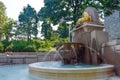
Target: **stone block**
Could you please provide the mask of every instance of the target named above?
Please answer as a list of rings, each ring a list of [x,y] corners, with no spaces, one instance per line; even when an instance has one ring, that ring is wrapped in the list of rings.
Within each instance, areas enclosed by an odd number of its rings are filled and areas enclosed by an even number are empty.
[[[115,65],[115,71],[116,75],[120,76],[120,40],[115,40],[108,42],[104,44],[103,43],[102,50],[104,61],[104,62],[110,64]]]

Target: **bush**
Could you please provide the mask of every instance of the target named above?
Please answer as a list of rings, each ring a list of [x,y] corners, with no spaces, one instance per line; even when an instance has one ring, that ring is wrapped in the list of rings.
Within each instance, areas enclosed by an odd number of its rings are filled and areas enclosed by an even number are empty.
[[[30,45],[26,46],[23,50],[25,52],[36,52],[37,51],[35,45]]]
[[[48,40],[36,40],[34,39],[29,42],[26,41],[28,40],[15,40],[8,42],[10,41],[2,41],[3,45],[5,49],[5,51],[16,52],[48,52],[52,47],[56,47],[56,44],[60,42],[68,42],[68,41],[67,37],[66,39],[60,38],[59,39],[53,40],[52,41]]]
[[[33,43],[37,50],[38,49],[40,48],[40,45],[41,41],[39,40],[32,40],[31,43],[32,45]]]
[[[24,49],[27,45],[28,44],[27,41],[21,40],[15,40],[11,42],[11,44],[7,47],[7,51],[18,52],[23,52]]]
[[[40,52],[49,52],[51,48],[50,47],[46,48],[48,47],[44,48],[41,48],[37,51]]]
[[[47,40],[43,41],[44,40],[32,40],[29,42],[28,42],[25,40],[13,40],[15,41],[11,41],[11,43],[6,49],[7,51],[16,52],[39,52],[37,51],[42,52],[48,52],[51,48],[51,43],[50,45],[51,42]]]
[[[3,52],[3,45],[0,41],[0,52]]]
[[[3,51],[5,52],[7,47],[11,44],[11,42],[7,40],[2,40],[4,41],[1,41],[3,45]]]
[[[69,42],[69,39],[67,38],[59,38],[58,40],[57,38],[54,42],[54,46],[52,47],[56,47],[57,42],[58,43],[65,42]]]

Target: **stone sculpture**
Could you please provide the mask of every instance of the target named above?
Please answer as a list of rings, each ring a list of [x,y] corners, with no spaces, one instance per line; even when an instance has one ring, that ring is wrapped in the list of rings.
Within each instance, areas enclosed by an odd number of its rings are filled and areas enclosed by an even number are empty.
[[[76,23],[77,25],[81,25],[85,22],[90,22],[95,24],[99,24],[100,22],[97,9],[92,7],[87,7],[84,11],[81,19],[80,17]]]
[[[82,17],[83,18],[78,19],[77,23],[75,24],[79,25],[85,22],[91,22],[91,16],[88,16],[90,15],[86,12],[83,12]]]

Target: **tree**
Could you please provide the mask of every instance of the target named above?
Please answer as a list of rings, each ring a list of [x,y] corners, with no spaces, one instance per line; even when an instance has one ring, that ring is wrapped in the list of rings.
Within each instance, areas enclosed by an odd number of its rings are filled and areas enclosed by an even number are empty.
[[[110,15],[116,10],[120,10],[120,0],[99,0],[99,2],[95,5],[98,5],[98,10],[100,8],[99,12],[103,12],[105,16],[109,16]]]
[[[51,39],[52,29],[52,28],[49,22],[43,22],[41,26],[42,26],[42,31],[41,29],[42,37],[43,35],[45,39]]]
[[[58,4],[63,0],[44,0],[45,5],[44,6],[38,13],[39,18],[42,22],[43,20],[43,24],[45,22],[49,22],[50,26],[51,24],[55,25],[59,23],[61,20],[61,24],[62,23],[62,19],[64,19],[65,15],[67,15],[65,10],[64,10],[60,7],[64,7],[66,5],[64,4],[60,4],[62,5]],[[46,29],[44,28],[46,27],[43,28],[42,26],[42,30]],[[63,34],[62,32],[60,36],[64,35]],[[66,28],[60,28],[62,29],[60,30],[64,29]],[[49,28],[47,28],[48,30],[49,32]],[[62,24],[60,26],[62,27]]]
[[[6,8],[4,4],[0,1],[0,27],[2,27],[3,26],[5,21],[6,21],[6,13],[5,12]]]
[[[69,21],[73,21],[74,25],[75,25],[78,18],[80,18],[84,9],[89,6],[97,8],[100,14],[104,14],[105,16],[109,15],[114,11],[120,9],[119,3],[120,5],[120,0],[44,0],[44,7],[40,10],[38,14],[39,14],[40,19],[43,21],[47,18],[51,19],[50,20],[54,25],[59,24],[60,24],[61,20],[64,20],[65,22]]]
[[[0,1],[0,39],[1,39],[3,31],[3,29],[4,25],[7,20],[7,17],[5,12],[6,8],[4,4]]]
[[[21,32],[22,31],[21,35],[22,34],[25,36],[27,36],[27,39],[28,41],[31,40],[32,36],[37,37],[38,32],[37,27],[38,19],[37,14],[34,8],[32,8],[28,3],[27,7],[26,7],[22,10],[24,11],[20,13],[19,17],[20,27]]]
[[[3,33],[6,40],[10,40],[8,39],[12,36],[12,32],[11,34],[13,26],[15,22],[13,19],[9,18],[8,18],[4,25],[5,26],[1,29],[3,29]]]
[[[58,32],[60,36],[59,37],[63,38],[67,38],[68,36],[69,31],[68,30],[68,25],[65,23],[61,24],[60,24],[57,30],[57,34]]]
[[[38,15],[41,21],[45,21],[47,19],[54,25],[58,24],[60,21],[60,20],[65,18],[67,14],[68,15],[67,11],[66,13],[66,8],[65,10],[63,9],[66,4],[62,1],[64,0],[44,0],[44,7],[42,8],[41,9],[38,13]]]

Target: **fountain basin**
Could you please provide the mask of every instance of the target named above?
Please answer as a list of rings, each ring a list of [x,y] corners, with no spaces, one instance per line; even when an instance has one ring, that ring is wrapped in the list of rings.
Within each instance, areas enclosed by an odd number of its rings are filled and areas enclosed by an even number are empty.
[[[42,62],[34,63],[29,65],[29,70],[30,74],[45,78],[48,78],[50,80],[105,80],[112,76],[113,76],[113,67],[115,66],[106,64],[95,65],[97,66],[83,64],[77,65],[62,65],[60,62],[57,62],[53,61],[51,62]],[[58,64],[60,63],[60,65]]]

